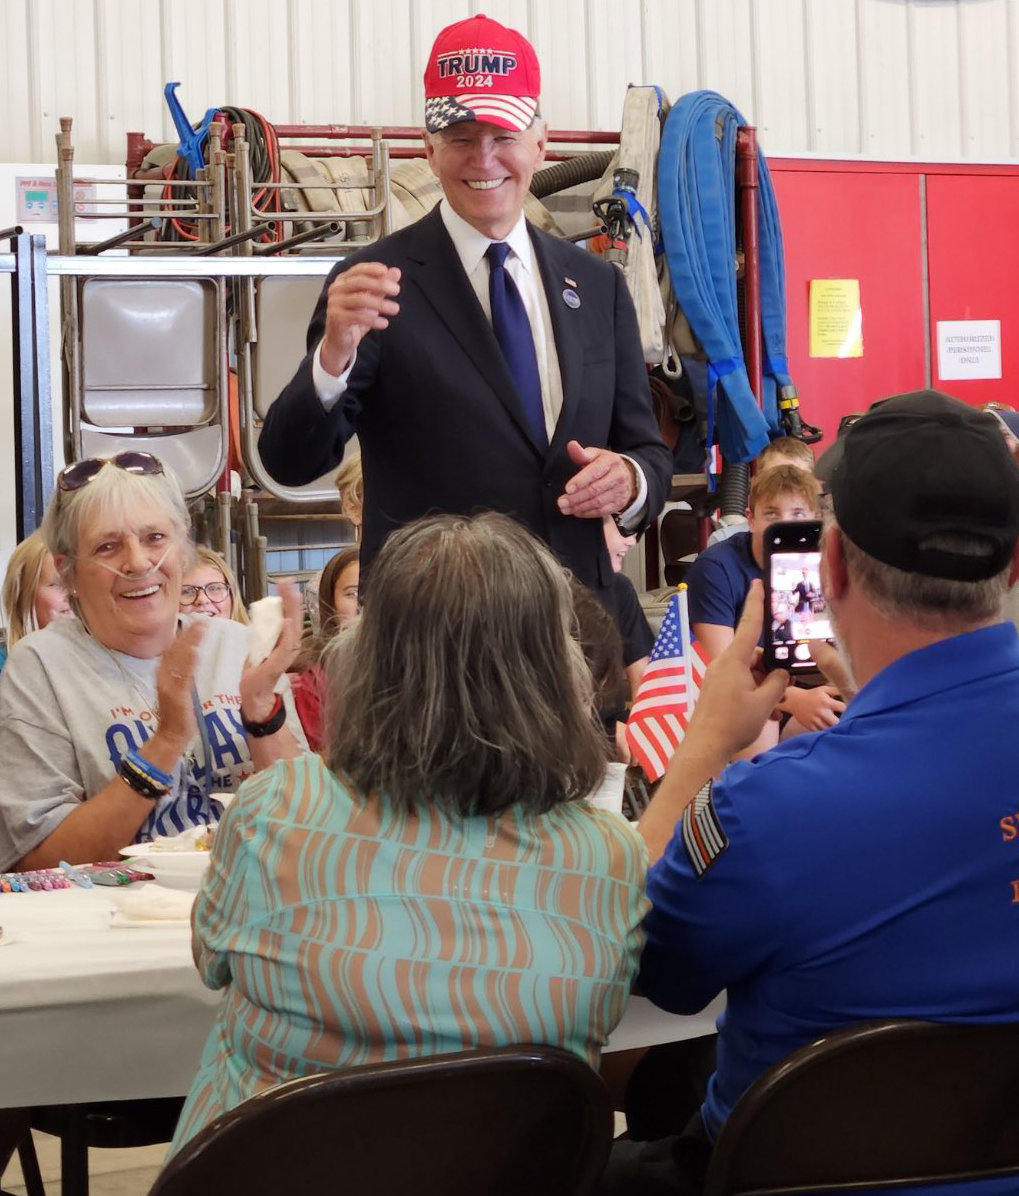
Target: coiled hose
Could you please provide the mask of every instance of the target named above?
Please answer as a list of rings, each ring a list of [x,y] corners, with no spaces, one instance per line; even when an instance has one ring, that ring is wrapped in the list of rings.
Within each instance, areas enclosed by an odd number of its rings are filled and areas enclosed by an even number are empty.
[[[749,469],[748,464],[738,464],[726,461],[724,465],[718,487],[718,503],[720,515],[744,515],[748,503],[750,482]]]
[[[243,124],[249,148],[252,181],[256,184],[275,183],[280,182],[280,166],[278,138],[274,127],[260,114],[251,110],[226,105],[219,109],[231,125],[238,123]],[[180,214],[163,221],[156,238],[161,241],[198,241],[200,237],[198,222]],[[259,211],[265,213],[277,213],[281,211],[281,196],[278,188],[263,187],[257,189],[251,199],[252,205]],[[175,160],[173,178],[180,180],[191,179],[190,168],[182,157]],[[195,199],[195,190],[165,188],[163,200],[186,198]],[[279,225],[268,223],[259,240],[264,242],[280,238]],[[227,232],[232,231],[228,223]]]
[[[599,151],[574,156],[555,163],[535,173],[531,182],[530,191],[536,198],[541,199],[570,187],[600,178],[614,156],[614,151]]]

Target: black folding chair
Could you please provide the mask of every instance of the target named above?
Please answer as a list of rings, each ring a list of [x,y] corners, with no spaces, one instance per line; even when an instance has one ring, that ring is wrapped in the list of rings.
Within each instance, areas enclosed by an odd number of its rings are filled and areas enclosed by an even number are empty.
[[[402,1191],[421,1196],[579,1196],[596,1191],[611,1142],[613,1121],[609,1097],[602,1080],[577,1057],[555,1047],[514,1046],[379,1064],[293,1080],[250,1099],[208,1125],[167,1164],[149,1196],[223,1196],[224,1191],[259,1196],[284,1192],[350,1191],[362,1196],[391,1196]]]
[[[22,1108],[0,1109],[0,1178],[4,1174],[13,1155],[17,1153],[27,1196],[45,1196],[45,1191],[33,1142],[27,1109]],[[0,1196],[11,1196],[6,1190],[0,1189]]]
[[[88,1149],[93,1148],[118,1149],[143,1147],[171,1141],[184,1098],[172,1097],[65,1105],[38,1106],[28,1111],[33,1129],[58,1137],[61,1144],[61,1196],[89,1196]]]
[[[1019,1174],[1019,1022],[990,1025],[948,1025],[919,1021],[895,1020],[863,1023],[827,1035],[798,1050],[759,1078],[741,1097],[723,1127],[713,1151],[703,1196],[734,1196],[740,1192],[766,1196],[815,1190],[840,1191],[860,1187],[966,1181]]]
[[[665,584],[675,586],[682,582],[692,561],[680,558],[695,557],[700,550],[699,517],[695,511],[670,510],[662,517],[659,532],[664,565]]]

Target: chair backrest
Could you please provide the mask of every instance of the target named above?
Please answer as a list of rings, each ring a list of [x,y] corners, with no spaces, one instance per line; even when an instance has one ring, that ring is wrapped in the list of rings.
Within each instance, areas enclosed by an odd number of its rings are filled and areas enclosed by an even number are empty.
[[[667,586],[677,586],[683,581],[689,568],[700,549],[699,517],[695,511],[690,510],[672,509],[662,517],[659,532],[663,563],[663,573]]]
[[[272,274],[260,278],[253,284],[252,297],[258,337],[245,343],[244,322],[238,324],[237,339],[242,351],[238,354],[238,389],[239,415],[242,432],[241,451],[245,466],[258,486],[270,494],[294,504],[308,504],[325,501],[336,503],[335,470],[303,486],[286,486],[275,481],[262,463],[258,447],[258,434],[269,409],[305,355],[308,323],[323,287],[324,276]]]
[[[195,498],[213,488],[228,461],[228,431],[226,355],[226,296],[224,279],[194,277],[112,278],[84,276],[69,293],[76,318],[66,321],[78,334],[68,334],[69,376],[66,399],[72,459],[111,455],[129,449],[154,453],[174,470],[188,498]]]
[[[217,290],[215,280],[198,278],[144,279],[100,278],[85,278],[81,286],[82,383],[82,419],[97,427],[117,429],[127,426],[205,426],[217,417],[217,363],[216,316]]]
[[[698,515],[692,511],[674,509],[667,512],[662,518],[659,532],[664,561],[668,563],[675,562],[686,556],[696,555],[700,549]]]
[[[758,1195],[798,1191],[841,1191],[853,1187],[979,1179],[1019,1174],[1019,1022],[990,1025],[949,1025],[918,1021],[893,1020],[862,1023],[827,1035],[798,1050],[759,1078],[741,1097],[721,1130],[712,1157],[703,1196],[752,1192]]]
[[[292,376],[305,354],[305,344],[309,320],[322,290],[324,278],[316,275],[305,276],[269,275],[257,280],[255,297],[258,338],[252,346],[252,382],[254,411],[259,419],[264,419],[272,403]]]
[[[363,1196],[385,1196],[405,1192],[420,1196],[553,1196],[596,1192],[612,1137],[612,1106],[602,1080],[577,1057],[555,1047],[513,1046],[372,1065],[290,1081],[249,1100],[207,1126],[172,1159],[158,1179],[149,1196],[222,1196],[223,1192],[262,1193],[347,1191]]]

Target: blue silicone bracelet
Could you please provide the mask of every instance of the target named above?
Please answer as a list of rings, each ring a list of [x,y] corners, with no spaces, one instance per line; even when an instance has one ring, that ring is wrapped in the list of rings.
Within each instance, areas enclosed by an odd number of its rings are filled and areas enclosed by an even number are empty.
[[[136,751],[132,750],[126,754],[126,758],[141,772],[152,781],[168,790],[173,787],[175,778],[172,774],[165,773],[152,763],[141,756]]]

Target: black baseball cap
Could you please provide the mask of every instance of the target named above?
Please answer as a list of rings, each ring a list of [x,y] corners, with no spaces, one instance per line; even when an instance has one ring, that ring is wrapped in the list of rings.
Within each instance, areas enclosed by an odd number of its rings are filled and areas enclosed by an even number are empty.
[[[1013,556],[1019,534],[1019,470],[993,417],[941,392],[926,390],[894,396],[862,416],[829,450],[829,488],[838,525],[857,546],[878,560],[913,574],[975,582],[999,574]],[[986,544],[988,555],[974,556],[930,546],[926,541],[936,532],[954,532]]]

